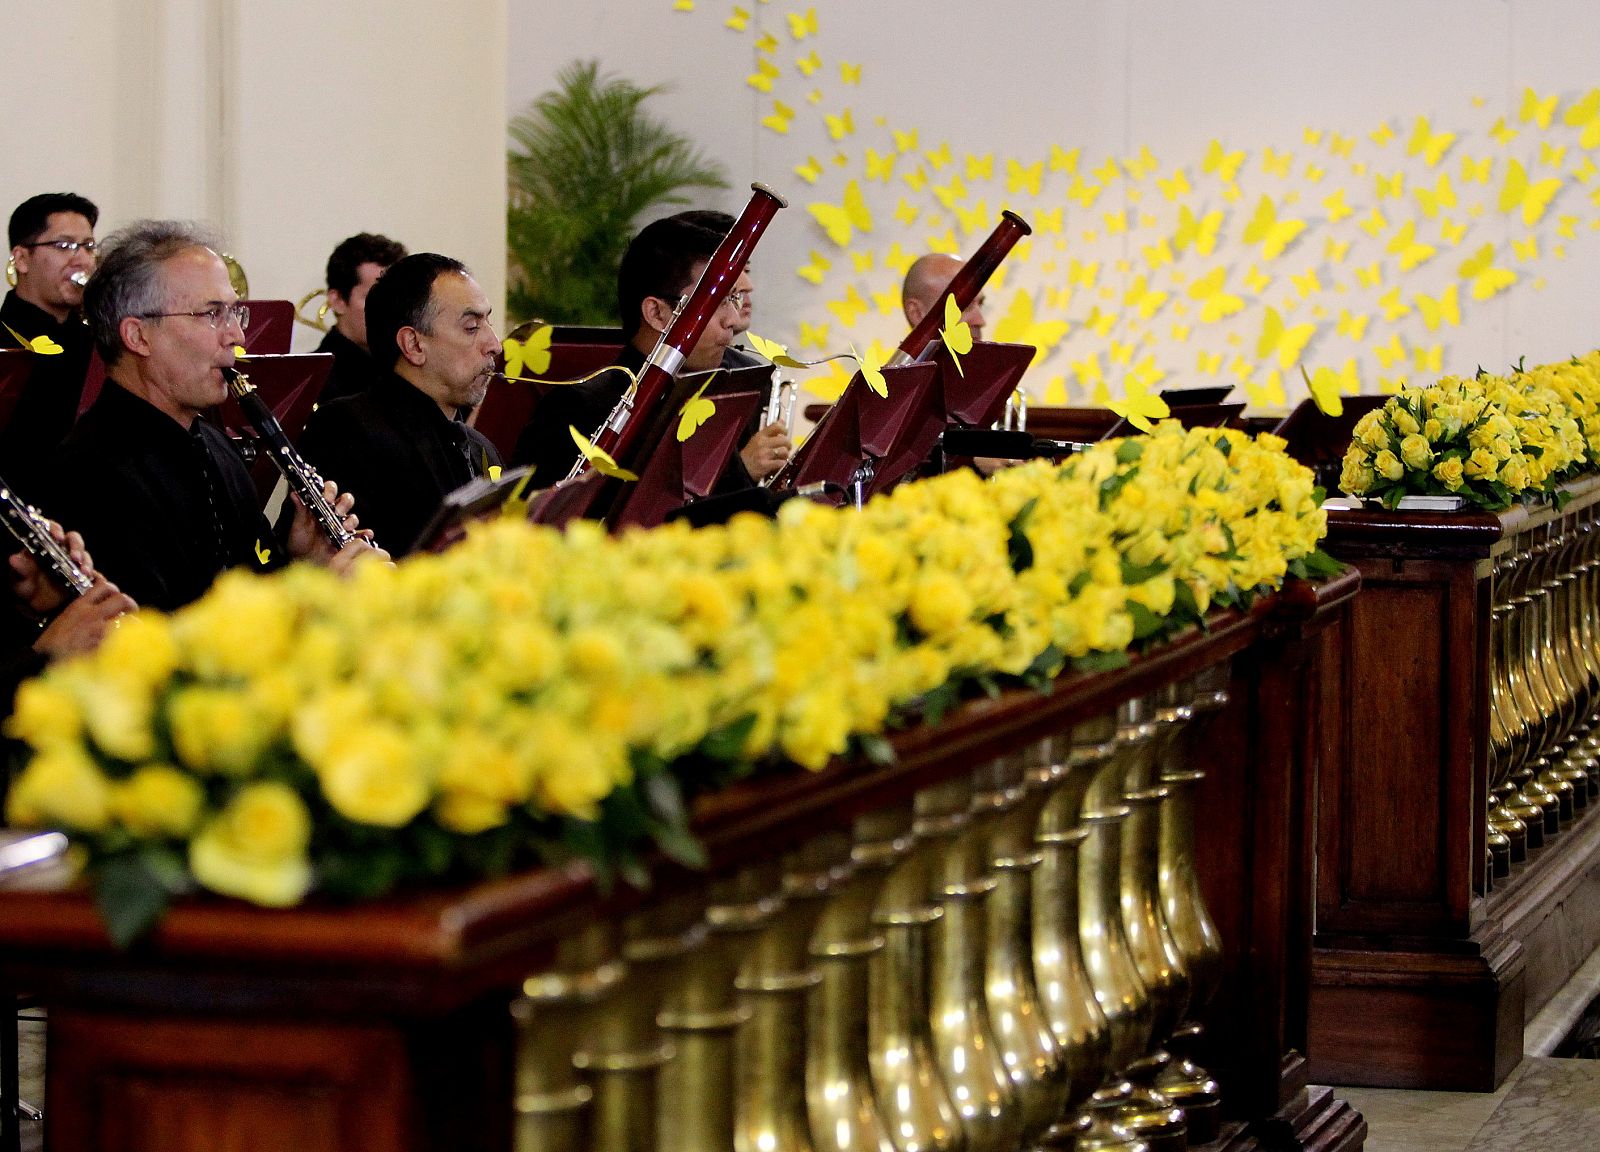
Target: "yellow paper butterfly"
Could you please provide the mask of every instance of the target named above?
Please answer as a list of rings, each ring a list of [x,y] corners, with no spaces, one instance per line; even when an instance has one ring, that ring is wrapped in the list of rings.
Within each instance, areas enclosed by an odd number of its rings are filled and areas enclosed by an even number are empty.
[[[686,442],[696,430],[716,413],[715,402],[703,395],[710,382],[709,378],[681,408],[676,433],[677,442]]]
[[[1136,384],[1140,390],[1147,391],[1160,383],[1169,374],[1157,366],[1153,355],[1145,355],[1132,369],[1125,383]]]
[[[822,62],[820,57],[814,50],[806,56],[797,58],[795,62],[796,68],[805,76],[809,77],[820,68]]]
[[[900,312],[901,293],[897,288],[880,292],[875,290],[870,293],[874,304],[881,315],[894,315]]]
[[[1336,333],[1355,342],[1360,342],[1364,337],[1370,318],[1366,313],[1353,313],[1347,310],[1342,310],[1336,326]]]
[[[960,248],[952,227],[941,234],[929,234],[926,238],[927,247],[932,251],[947,254],[955,254]]]
[[[866,151],[867,180],[877,180],[887,183],[892,177],[898,154],[894,152],[878,153],[875,149],[868,147]]]
[[[773,53],[779,48],[779,41],[769,31],[759,36],[754,43],[756,50],[760,53]]]
[[[1441,160],[1457,137],[1452,132],[1433,133],[1428,117],[1419,115],[1406,149],[1406,156],[1422,156],[1426,164],[1431,167],[1436,166]]]
[[[1301,275],[1290,274],[1290,279],[1296,290],[1302,297],[1307,298],[1322,291],[1322,286],[1314,266]]]
[[[1032,345],[1043,355],[1048,355],[1068,332],[1070,325],[1064,320],[1037,320],[1035,314],[1034,298],[1026,289],[1018,289],[1013,294],[1007,311],[995,325],[993,339],[997,341]]]
[[[630,482],[639,480],[637,474],[620,466],[608,452],[593,443],[575,428],[569,425],[569,432],[581,455],[595,470],[608,477]]]
[[[1335,417],[1342,415],[1343,409],[1339,375],[1332,369],[1325,367],[1319,367],[1314,376],[1307,373],[1303,363],[1300,370],[1311,399],[1324,414]]]
[[[1373,288],[1381,284],[1383,278],[1381,264],[1376,260],[1367,265],[1356,269],[1356,276],[1359,286],[1366,288]]]
[[[920,215],[920,209],[902,197],[898,202],[894,215],[896,220],[908,226],[914,224]]]
[[[540,325],[531,331],[525,340],[519,341],[508,336],[502,344],[505,361],[505,372],[508,377],[517,378],[522,376],[525,370],[537,376],[548,371],[551,363],[551,353],[550,349],[553,330],[551,325]]]
[[[1102,185],[1088,184],[1082,179],[1081,175],[1076,175],[1068,189],[1067,196],[1079,202],[1082,207],[1086,209],[1090,208],[1104,189]]]
[[[921,191],[926,187],[927,181],[926,171],[923,167],[919,166],[914,169],[902,173],[901,178],[905,183],[915,191]]]
[[[898,130],[891,130],[897,152],[903,153],[917,149],[919,132],[916,128],[908,132],[902,132]]]
[[[1591,158],[1585,156],[1581,162],[1574,166],[1571,172],[1575,179],[1582,184],[1587,184],[1600,170]]]
[[[1540,163],[1559,170],[1563,165],[1567,149],[1566,145],[1554,146],[1547,142],[1541,142],[1540,149]]]
[[[1467,231],[1467,225],[1454,222],[1447,218],[1440,220],[1441,240],[1453,246],[1460,243]]]
[[[1509,214],[1520,210],[1523,221],[1528,226],[1536,225],[1563,184],[1559,176],[1531,182],[1521,161],[1510,159],[1507,165],[1507,174],[1498,202],[1499,212]]]
[[[1218,374],[1222,368],[1224,357],[1222,352],[1209,352],[1200,348],[1197,352],[1197,362],[1196,367],[1197,371],[1205,375],[1214,376]]]
[[[1148,175],[1155,170],[1158,165],[1157,159],[1147,145],[1142,145],[1137,155],[1124,161],[1123,165],[1131,180],[1135,182],[1141,181]]]
[[[1201,321],[1211,323],[1244,310],[1245,303],[1241,297],[1229,294],[1225,291],[1226,271],[1225,266],[1219,265],[1205,276],[1198,278],[1187,287],[1187,296],[1201,303]]]
[[[852,110],[847,106],[838,116],[824,113],[824,119],[830,139],[839,141],[855,132]]]
[[[1470,282],[1470,294],[1473,300],[1481,301],[1489,299],[1512,286],[1519,278],[1517,273],[1508,269],[1493,267],[1494,245],[1488,242],[1471,257],[1462,263],[1458,271],[1461,279]]]
[[[787,134],[790,128],[790,124],[795,114],[794,109],[780,101],[773,100],[773,113],[767,116],[760,121],[763,126],[778,134]]]
[[[1381,149],[1394,139],[1394,133],[1388,121],[1381,122],[1378,128],[1369,133],[1369,138]]]
[[[1338,240],[1331,236],[1325,239],[1324,256],[1329,263],[1338,264],[1343,262],[1347,256],[1351,247],[1351,242],[1347,240]]]
[[[1441,173],[1434,189],[1419,187],[1413,190],[1413,194],[1425,216],[1430,219],[1436,218],[1442,208],[1453,208],[1457,206],[1457,198],[1448,173]]]
[[[673,10],[684,12],[693,12],[695,7],[695,0],[674,0],[673,6]]]
[[[1170,242],[1167,238],[1163,237],[1156,244],[1142,246],[1142,251],[1148,266],[1153,270],[1173,262],[1174,257]]]
[[[1280,153],[1269,146],[1264,150],[1261,161],[1262,168],[1267,174],[1281,178],[1287,178],[1293,159],[1293,153],[1287,151]]]
[[[57,355],[64,353],[64,348],[47,335],[42,334],[31,339],[25,338],[6,324],[6,331],[25,349],[39,355]]]
[[[964,370],[961,366],[960,356],[970,352],[973,345],[973,337],[970,327],[962,318],[962,312],[953,295],[946,295],[944,306],[944,324],[940,331],[941,339],[950,353],[952,361],[958,369],[958,374],[964,375]]]
[[[1322,200],[1321,204],[1328,213],[1330,221],[1336,223],[1353,214],[1353,210],[1347,202],[1346,193],[1343,188],[1339,188]]]
[[[1172,201],[1192,192],[1192,188],[1188,180],[1186,172],[1181,166],[1168,178],[1158,177],[1156,182],[1165,199]]]
[[[747,77],[747,82],[749,86],[765,93],[771,93],[774,80],[781,74],[781,70],[769,59],[763,57],[758,59],[757,72]]]
[[[1025,191],[1030,195],[1039,195],[1044,165],[1044,161],[1037,161],[1027,166],[1014,159],[1008,159],[1006,163],[1006,184],[1008,193],[1017,194]]]
[[[853,179],[845,185],[842,203],[838,205],[825,202],[817,202],[808,205],[808,211],[822,226],[831,240],[842,248],[850,244],[856,231],[867,233],[872,230],[873,223],[871,215],[857,181]]]
[[[875,355],[874,351],[870,346],[865,353],[859,352],[852,343],[850,350],[857,363],[858,371],[869,388],[881,397],[887,398],[888,394],[887,383],[882,371],[882,363]]]
[[[1150,288],[1146,275],[1140,275],[1133,280],[1123,297],[1124,306],[1134,309],[1141,319],[1148,320],[1159,310],[1169,297],[1169,293]]]
[[[965,164],[966,178],[970,180],[992,179],[994,158],[992,153],[987,153],[981,156],[968,153],[965,157]]]
[[[746,31],[750,17],[750,11],[740,7],[735,7],[725,23],[726,27],[736,31]]]
[[[1108,184],[1117,179],[1122,174],[1115,157],[1108,157],[1101,166],[1093,170],[1093,174],[1104,184]]]
[[[801,343],[803,347],[826,348],[830,326],[826,323],[813,325],[808,322],[802,321],[800,326],[801,330]]]
[[[1051,209],[1038,212],[1034,220],[1036,233],[1044,234],[1059,234],[1062,228],[1063,220],[1063,209],[1058,206]]]
[[[1387,177],[1379,172],[1375,174],[1376,197],[1380,199],[1389,198],[1397,198],[1403,195],[1405,180],[1405,173],[1398,171]]]
[[[1124,209],[1113,212],[1107,212],[1101,216],[1108,235],[1119,235],[1126,232],[1128,225],[1128,212]]]
[[[944,185],[933,185],[931,189],[938,200],[948,209],[952,208],[956,202],[967,199],[968,193],[964,182],[958,174],[952,173],[950,181]]]
[[[787,20],[790,32],[795,40],[802,40],[808,35],[816,35],[818,30],[817,16],[815,6],[807,9],[805,13],[787,13]]]
[[[840,68],[842,82],[846,84],[859,85],[861,77],[862,66],[841,61]]]
[[[1168,404],[1158,395],[1152,395],[1137,380],[1130,378],[1124,381],[1125,396],[1123,400],[1110,402],[1107,407],[1142,432],[1149,433],[1154,431],[1153,420],[1165,418],[1171,414]]]
[[[969,210],[956,205],[951,207],[957,217],[964,233],[970,234],[986,226],[989,221],[990,215],[986,201],[981,201]],[[1016,256],[1017,261],[1022,262],[1022,257]]]
[[[1262,195],[1254,214],[1244,230],[1244,241],[1248,244],[1261,243],[1264,258],[1273,259],[1282,254],[1307,225],[1303,220],[1279,219],[1276,206],[1269,196]]]
[[[1272,282],[1272,277],[1266,274],[1257,265],[1252,265],[1245,275],[1245,283],[1251,292],[1259,297]]]
[[[796,166],[793,171],[808,183],[815,183],[823,173],[822,165],[813,157],[809,157],[804,164]]]
[[[867,273],[872,269],[875,257],[873,252],[869,250],[851,250],[850,255],[852,264],[855,271],[858,275]]]
[[[1331,155],[1348,159],[1356,142],[1354,137],[1348,137],[1335,132],[1330,135],[1328,148]]]
[[[1192,246],[1200,255],[1210,255],[1214,251],[1224,215],[1220,209],[1199,216],[1186,204],[1180,206],[1178,226],[1173,238],[1173,246],[1180,254]]]
[[[1379,208],[1373,207],[1368,216],[1360,222],[1359,227],[1371,237],[1375,238],[1388,229],[1388,220]]]
[[[1437,331],[1442,324],[1453,326],[1460,326],[1459,293],[1459,286],[1453,282],[1437,298],[1420,293],[1414,297],[1415,303],[1423,318],[1424,323],[1428,331]]]
[[[813,249],[810,253],[810,263],[801,266],[796,270],[799,276],[815,285],[821,285],[826,272],[831,265],[831,261]]]
[[[1287,369],[1295,364],[1306,346],[1316,333],[1316,324],[1307,323],[1290,326],[1285,324],[1277,309],[1268,306],[1265,312],[1262,332],[1257,342],[1255,355],[1259,361],[1275,354],[1280,367]]]
[[[826,306],[839,320],[844,328],[853,328],[861,316],[869,310],[869,306],[853,283],[847,287],[844,299],[827,301]]]
[[[259,539],[254,542],[254,553],[259,564],[265,567],[270,561],[272,553],[270,549],[263,546]]]
[[[1539,257],[1538,242],[1537,236],[1531,234],[1521,240],[1512,239],[1511,243],[1513,251],[1517,258],[1526,261],[1537,261]]]
[[[1437,254],[1437,249],[1416,239],[1416,220],[1412,219],[1407,221],[1401,228],[1397,229],[1386,245],[1386,251],[1399,257],[1399,265],[1402,271],[1408,271],[1421,265]]]
[[[1549,128],[1557,107],[1559,97],[1557,93],[1541,99],[1531,87],[1524,90],[1518,118],[1523,123],[1536,123],[1541,130]]]
[[[1501,146],[1506,146],[1519,135],[1519,131],[1509,126],[1505,118],[1501,116],[1490,130],[1490,134]]]
[[[936,149],[924,150],[923,154],[928,163],[936,170],[941,170],[952,162],[952,154],[949,143],[946,141],[941,143]]]
[[[1592,149],[1600,147],[1600,88],[1592,89],[1580,100],[1570,105],[1563,116],[1563,122],[1569,126],[1580,128],[1579,146],[1584,149]]]
[[[1081,155],[1081,148],[1075,148],[1069,151],[1063,149],[1058,145],[1052,145],[1049,161],[1049,171],[1054,172],[1061,172],[1071,175],[1076,173]]]
[[[1566,239],[1577,239],[1576,227],[1579,222],[1579,217],[1568,214],[1563,214],[1558,218],[1557,235]]]
[[[1442,345],[1436,343],[1426,348],[1419,346],[1412,348],[1411,352],[1416,369],[1420,372],[1442,372]]]
[[[1094,353],[1084,360],[1071,362],[1071,369],[1078,382],[1080,387],[1087,391],[1091,389],[1103,379],[1099,353]]]
[[[1230,152],[1225,150],[1220,140],[1214,139],[1210,142],[1202,162],[1202,169],[1205,173],[1214,175],[1222,182],[1229,183],[1235,180],[1240,167],[1246,158],[1246,152],[1239,150]]]
[[[902,278],[916,258],[913,254],[903,248],[899,241],[894,241],[883,259],[884,266],[895,270]]]
[[[1390,323],[1411,313],[1412,308],[1401,300],[1401,289],[1398,284],[1390,288],[1379,297],[1378,304],[1383,311],[1385,320]]]
[[[1480,160],[1474,160],[1471,156],[1462,155],[1461,180],[1465,183],[1487,184],[1491,178],[1494,161],[1493,157],[1485,157]]]
[[[1326,174],[1326,170],[1320,166],[1313,163],[1308,163],[1303,174],[1305,179],[1311,183],[1319,183]]]
[[[755,352],[778,366],[800,369],[810,367],[790,356],[786,347],[774,341],[767,340],[752,332],[746,332],[745,337]]]

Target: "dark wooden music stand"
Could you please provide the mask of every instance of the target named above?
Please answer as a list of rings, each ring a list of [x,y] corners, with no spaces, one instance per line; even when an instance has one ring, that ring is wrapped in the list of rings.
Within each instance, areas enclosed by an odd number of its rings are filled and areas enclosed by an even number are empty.
[[[715,395],[716,411],[685,442],[678,441],[674,432],[661,438],[640,475],[639,481],[626,487],[610,523],[617,529],[630,526],[653,527],[663,522],[668,514],[694,499],[710,496],[740,445],[744,430],[763,402],[763,392],[749,390]]]
[[[942,341],[928,361],[938,368],[937,378],[918,414],[909,422],[879,469],[870,491],[876,495],[913,474],[932,452],[945,428],[953,423],[982,428],[991,425],[1001,414],[1006,400],[1037,353],[1033,346],[1005,343],[975,342],[970,352],[962,356],[959,371]]]
[[[596,371],[614,362],[623,345],[621,329],[571,326],[554,326],[552,333],[550,366],[534,380],[494,380],[470,422],[493,443],[503,459],[511,460],[519,436],[531,418],[539,401],[551,386],[548,382],[575,379]],[[512,331],[511,337],[523,340],[537,324],[525,324]]]
[[[1312,469],[1320,484],[1331,492],[1337,488],[1344,455],[1351,441],[1354,426],[1362,416],[1383,406],[1388,397],[1383,395],[1343,396],[1341,416],[1328,416],[1309,398],[1297,405],[1272,431],[1287,442],[1286,450],[1291,457]]]
[[[291,351],[295,313],[293,301],[273,299],[247,299],[239,302],[250,310],[250,325],[245,329],[243,345],[246,355],[285,355]]]
[[[239,370],[246,375],[273,412],[291,442],[297,441],[331,372],[334,358],[328,352],[278,355],[251,355],[239,362]],[[233,439],[254,444],[257,438],[254,428],[231,395],[209,413],[212,419]],[[276,466],[263,452],[252,461],[251,472],[259,495],[265,502],[276,485],[279,474]]]
[[[883,369],[888,396],[882,398],[870,388],[859,371],[852,377],[838,401],[823,415],[799,451],[800,459],[795,471],[794,488],[828,483],[842,490],[850,487],[863,463],[870,461],[873,475],[911,422],[937,392],[938,367],[929,361]],[[843,493],[833,496],[834,502],[843,503]]]

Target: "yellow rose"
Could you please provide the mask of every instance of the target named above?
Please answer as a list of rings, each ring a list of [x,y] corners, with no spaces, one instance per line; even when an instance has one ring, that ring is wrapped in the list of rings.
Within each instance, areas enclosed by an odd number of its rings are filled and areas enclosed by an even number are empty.
[[[179,758],[187,766],[203,772],[218,771],[235,775],[247,774],[254,766],[270,735],[266,719],[250,698],[239,691],[195,685],[174,692],[168,706],[172,741]]]
[[[1390,450],[1384,449],[1378,453],[1373,462],[1374,470],[1388,481],[1399,481],[1404,474],[1404,467],[1399,458]]]
[[[1360,495],[1370,490],[1376,478],[1371,461],[1353,444],[1345,456],[1341,472],[1340,487],[1342,491],[1355,495]]]
[[[970,596],[960,582],[948,572],[930,571],[919,575],[913,589],[909,612],[912,624],[925,634],[934,637],[946,636],[969,621],[974,607]]]
[[[435,819],[446,829],[464,835],[474,835],[504,825],[509,818],[509,808],[504,804],[477,794],[446,791],[436,801],[433,808]]]
[[[114,785],[110,802],[112,811],[119,823],[138,837],[186,837],[194,828],[204,804],[204,792],[194,778],[170,765],[151,764],[140,767],[129,778]]]
[[[350,726],[333,737],[322,759],[314,763],[324,794],[337,812],[355,822],[396,828],[408,824],[430,801],[429,787],[417,762],[411,743],[397,727],[380,721]]]
[[[169,679],[179,662],[178,648],[166,617],[154,611],[142,611],[118,619],[113,627],[108,631],[95,656],[95,668],[121,679],[153,688]]]
[[[4,728],[6,735],[26,742],[37,749],[76,744],[81,739],[83,718],[75,698],[57,679],[42,677],[23,682],[17,690],[12,713],[6,720]]]
[[[87,730],[94,743],[108,755],[131,762],[147,759],[155,753],[155,740],[152,725],[152,701],[149,688],[133,683],[85,675],[76,681],[76,693],[85,718]]]
[[[1494,480],[1501,464],[1499,458],[1489,448],[1479,447],[1473,449],[1466,463],[1464,471],[1467,478]]]
[[[198,674],[207,678],[222,678],[268,670],[283,663],[288,656],[296,614],[283,581],[258,579],[254,574],[234,570],[223,575],[202,599],[173,617],[172,628]]]
[[[100,832],[109,824],[111,789],[110,783],[81,748],[55,747],[41,752],[30,760],[11,788],[6,807],[7,823],[32,827],[57,825],[85,832]]]
[[[288,785],[277,782],[262,782],[245,787],[219,816],[212,820],[190,844],[189,866],[199,884],[220,894],[242,898],[264,906],[287,907],[299,902],[311,885],[312,871],[305,855],[310,838],[311,820],[302,800]]]
[[[1440,461],[1432,470],[1433,477],[1441,483],[1449,492],[1455,492],[1461,488],[1464,480],[1464,465],[1459,458],[1452,457]]]
[[[1404,437],[1408,437],[1418,434],[1421,430],[1419,424],[1406,408],[1396,404],[1390,415],[1395,428]]]
[[[1427,440],[1419,434],[1406,435],[1401,444],[1401,458],[1407,467],[1414,471],[1426,471],[1431,464],[1432,452]]]

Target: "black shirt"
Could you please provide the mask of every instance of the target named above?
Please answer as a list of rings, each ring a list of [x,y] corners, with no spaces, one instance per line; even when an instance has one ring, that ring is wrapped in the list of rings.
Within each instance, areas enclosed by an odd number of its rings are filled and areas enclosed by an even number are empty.
[[[289,554],[261,513],[249,471],[227,436],[201,417],[188,428],[108,378],[98,399],[66,440],[40,503],[53,518],[82,534],[99,570],[140,604],[171,611],[200,597],[223,569],[240,566],[262,571],[286,564]]]
[[[89,332],[76,310],[60,323],[47,312],[22,299],[11,290],[0,306],[0,348],[21,346],[12,331],[27,341],[47,335],[64,349],[60,354],[35,356],[27,382],[5,427],[0,430],[0,474],[29,500],[46,481],[54,457],[76,420],[92,349]]]
[[[363,528],[372,528],[377,543],[397,557],[411,550],[445,495],[502,463],[495,449],[485,436],[458,420],[448,419],[434,400],[396,374],[382,376],[363,394],[321,405],[310,418],[298,445],[303,456],[327,479],[356,497],[355,511]]]
[[[363,393],[380,375],[370,354],[344,335],[336,327],[329,330],[317,348],[317,352],[333,354],[334,360],[330,374],[318,398],[320,404]]]

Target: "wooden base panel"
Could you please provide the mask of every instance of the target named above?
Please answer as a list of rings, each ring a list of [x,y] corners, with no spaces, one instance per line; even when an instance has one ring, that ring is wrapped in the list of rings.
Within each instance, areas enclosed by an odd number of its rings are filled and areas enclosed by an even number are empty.
[[[1318,1086],[1304,1091],[1274,1117],[1250,1124],[1236,1122],[1225,1124],[1217,1140],[1203,1145],[1190,1145],[1190,1152],[1357,1152],[1364,1147],[1367,1131],[1366,1121],[1351,1105],[1335,1096],[1330,1088]]]

